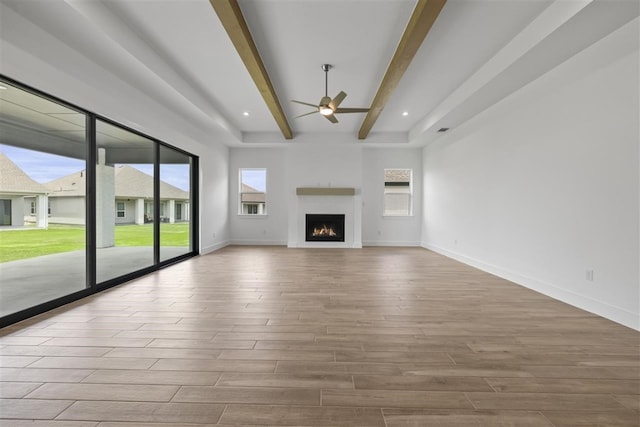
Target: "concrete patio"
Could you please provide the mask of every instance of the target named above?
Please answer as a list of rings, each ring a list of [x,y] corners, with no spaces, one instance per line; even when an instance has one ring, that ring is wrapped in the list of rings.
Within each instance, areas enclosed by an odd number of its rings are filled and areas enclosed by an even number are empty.
[[[86,283],[85,254],[83,250],[67,252],[8,262],[0,264],[0,317],[4,316],[65,295],[84,289]],[[153,265],[153,255],[151,247],[112,247],[97,250],[97,279],[98,283]],[[161,259],[168,259],[181,255],[188,251],[188,247],[172,246],[162,246],[161,251]]]

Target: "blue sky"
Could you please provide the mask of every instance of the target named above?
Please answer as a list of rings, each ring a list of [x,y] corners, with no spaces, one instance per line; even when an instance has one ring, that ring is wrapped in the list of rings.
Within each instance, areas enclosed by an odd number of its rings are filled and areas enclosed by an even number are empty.
[[[266,192],[266,169],[242,169],[241,174],[241,182],[259,191]]]
[[[36,181],[40,183],[45,183],[81,170],[85,169],[85,162],[81,160],[35,151],[0,144],[0,151],[10,159],[29,176]],[[160,172],[162,180],[183,190],[189,191],[189,165],[177,164],[162,164]],[[153,175],[153,166],[146,164],[131,164],[129,165],[149,175]]]

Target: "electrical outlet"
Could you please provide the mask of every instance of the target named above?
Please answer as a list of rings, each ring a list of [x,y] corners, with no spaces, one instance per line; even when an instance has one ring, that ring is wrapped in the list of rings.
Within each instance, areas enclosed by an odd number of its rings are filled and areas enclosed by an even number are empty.
[[[585,276],[587,281],[593,282],[594,280],[594,270],[590,269],[589,269],[587,270],[586,271],[586,276]]]

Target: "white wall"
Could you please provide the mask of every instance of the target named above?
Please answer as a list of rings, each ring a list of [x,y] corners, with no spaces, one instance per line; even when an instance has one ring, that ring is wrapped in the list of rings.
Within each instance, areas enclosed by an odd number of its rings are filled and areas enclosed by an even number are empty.
[[[362,165],[362,148],[355,145],[326,142],[328,143],[291,145],[287,151],[287,193],[290,217],[288,235],[288,245],[294,247],[299,246],[362,247],[361,231],[362,227],[361,217]],[[345,213],[345,243],[331,243],[305,242],[304,229],[304,214],[311,213]],[[295,190],[299,187],[346,187],[355,189],[355,196],[308,196],[298,197]]]
[[[30,212],[25,204],[25,196],[20,196],[4,194],[0,194],[0,199],[9,200],[11,201],[11,216],[10,220],[12,226],[23,226],[24,224],[26,214]],[[7,211],[2,214],[6,215]]]
[[[103,66],[99,65],[4,5],[0,4],[0,50],[2,57],[0,64],[0,73],[78,106],[121,123],[200,157],[201,221],[200,251],[206,252],[228,244],[229,239],[227,206],[228,202],[228,148],[211,135],[210,131],[185,118],[185,114],[172,109],[172,105],[159,102],[120,75],[116,75]],[[198,215],[194,212],[192,218],[198,221]]]
[[[424,193],[423,246],[453,257],[561,300],[634,328],[640,328],[639,261],[639,88],[638,23],[636,19],[501,102],[424,149]],[[593,282],[586,279],[586,270],[593,270]]]
[[[117,212],[117,203],[122,201],[125,205],[125,217],[119,217],[115,213],[115,224],[135,224],[136,204],[136,199],[121,199],[115,198],[115,209]],[[110,223],[108,227],[112,228]]]
[[[300,225],[299,198],[296,194],[296,187],[352,187],[356,189],[356,197],[340,196],[333,204],[343,204],[347,197],[361,206],[342,206],[355,217],[358,229],[347,247],[357,247],[361,244],[415,246],[420,244],[422,192],[421,186],[422,168],[421,148],[365,148],[348,144],[291,144],[282,148],[231,148],[230,153],[229,207],[231,230],[231,241],[236,244],[267,244],[300,246]],[[414,172],[414,216],[406,218],[382,218],[383,182],[383,172],[384,168],[411,168]],[[238,191],[238,172],[240,168],[267,168],[267,217],[248,216],[242,217],[237,215]],[[305,196],[315,203],[320,199],[332,203],[329,197]]]
[[[211,148],[207,154],[200,157],[200,173],[199,177],[200,183],[200,247],[203,254],[228,245],[230,241],[230,230],[228,205],[229,201],[228,189],[229,185],[229,150],[226,146],[216,145]],[[196,213],[191,211],[193,205],[190,205],[190,217],[194,220],[198,219]]]
[[[83,195],[79,197],[49,197],[48,202],[51,209],[51,214],[49,217],[49,224],[68,224],[85,225],[85,200]],[[113,212],[112,217],[116,214]]]
[[[365,148],[363,152],[363,181],[362,196],[363,200],[362,217],[363,228],[362,233],[363,245],[394,246],[419,246],[421,242],[422,198],[422,150],[418,148],[404,149],[391,149]],[[384,169],[413,169],[413,215],[409,217],[403,217],[383,216]]]
[[[275,148],[231,148],[230,152],[229,165],[229,194],[228,207],[231,238],[231,243],[236,244],[286,245],[288,212],[285,173],[286,168],[285,155],[285,149]],[[266,207],[267,215],[262,216],[248,215],[244,216],[238,215],[239,205],[239,168],[267,168]]]

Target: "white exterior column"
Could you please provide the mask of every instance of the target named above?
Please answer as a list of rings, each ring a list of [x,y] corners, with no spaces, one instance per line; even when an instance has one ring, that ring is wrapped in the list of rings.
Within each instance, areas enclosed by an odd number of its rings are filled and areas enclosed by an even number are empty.
[[[189,202],[185,202],[184,204],[183,202],[183,218],[181,218],[185,221],[190,221],[190,204]]]
[[[36,227],[41,228],[48,229],[48,196],[43,194],[36,196]]]
[[[144,198],[140,198],[135,200],[135,205],[134,220],[135,224],[139,225],[144,224]]]
[[[11,226],[24,226],[25,208],[25,200],[24,196],[17,196],[15,197],[10,197],[11,203]],[[28,209],[26,212],[29,213]]]
[[[169,223],[175,223],[175,201],[174,199],[170,199],[168,202],[168,213]]]
[[[115,246],[115,170],[113,166],[106,165],[106,150],[103,148],[98,148],[98,163],[96,167],[96,244],[97,248],[103,248]]]

